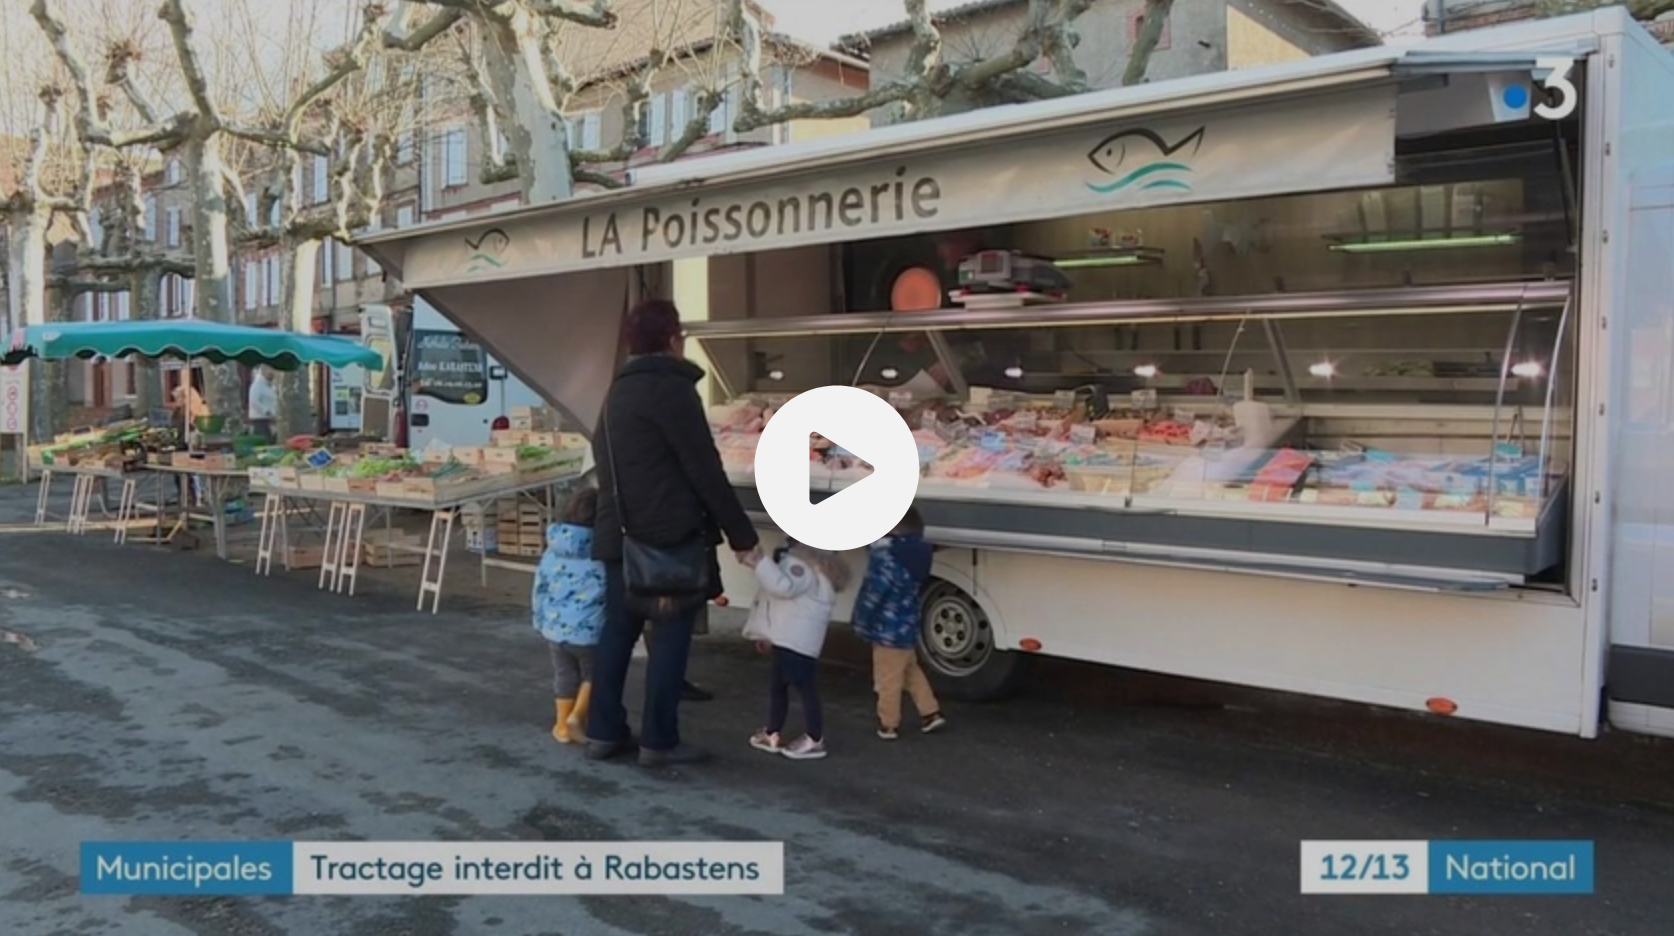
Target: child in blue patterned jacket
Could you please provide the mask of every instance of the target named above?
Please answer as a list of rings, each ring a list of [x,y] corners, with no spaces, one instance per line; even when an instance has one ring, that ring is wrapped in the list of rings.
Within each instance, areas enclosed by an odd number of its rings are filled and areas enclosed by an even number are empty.
[[[915,654],[921,631],[921,591],[931,572],[933,547],[924,539],[924,523],[916,507],[910,507],[896,528],[887,536],[871,545],[868,564],[852,617],[855,633],[872,646],[874,687],[877,694],[878,736],[888,741],[898,738],[903,690],[910,696],[920,717],[920,731],[932,733],[946,726],[937,700]]]
[[[548,544],[537,568],[532,593],[533,626],[547,642],[553,670],[556,719],[551,735],[561,743],[580,743],[584,738],[585,720],[590,696],[593,648],[597,645],[605,614],[605,584],[603,564],[590,558],[598,497],[596,489],[586,488],[570,497],[561,521],[548,527]]]

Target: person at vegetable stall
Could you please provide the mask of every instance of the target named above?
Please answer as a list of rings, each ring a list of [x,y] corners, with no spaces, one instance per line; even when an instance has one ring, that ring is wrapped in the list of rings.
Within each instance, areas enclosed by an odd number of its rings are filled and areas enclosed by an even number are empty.
[[[635,747],[623,701],[627,673],[646,622],[643,615],[629,608],[623,565],[624,534],[651,546],[674,547],[700,536],[711,548],[726,542],[740,561],[752,567],[760,555],[758,534],[728,480],[696,387],[705,371],[684,358],[684,336],[677,307],[665,300],[648,300],[630,310],[623,329],[629,355],[611,384],[593,443],[600,493],[592,556],[606,565],[606,618],[594,656],[593,696],[586,726],[586,757],[603,761]],[[679,711],[698,604],[676,610],[654,623],[646,672],[638,759],[645,767],[693,763],[707,759],[707,752],[682,742],[679,730]],[[707,572],[715,591],[713,562]]]
[[[248,417],[250,432],[268,442],[273,441],[273,422],[277,417],[278,403],[276,390],[272,381],[273,373],[270,367],[264,365],[258,367],[252,377],[248,393]]]

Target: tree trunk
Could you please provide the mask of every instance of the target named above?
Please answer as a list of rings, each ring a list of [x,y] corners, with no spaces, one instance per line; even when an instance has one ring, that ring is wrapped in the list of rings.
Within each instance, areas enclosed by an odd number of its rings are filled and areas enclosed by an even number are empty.
[[[8,214],[8,310],[11,327],[17,328],[47,323],[47,240],[50,212],[27,205],[11,208]],[[48,441],[64,428],[61,421],[55,421],[52,396],[54,372],[63,368],[36,360],[30,364],[30,431],[33,441]]]
[[[570,149],[562,111],[552,91],[552,83],[545,65],[539,28],[542,21],[519,5],[515,5],[512,12],[485,17],[484,55],[487,73],[497,100],[510,103],[512,119],[500,120],[518,170],[525,204],[541,204],[566,200],[573,195],[573,176],[569,153]]]
[[[219,131],[195,134],[185,145],[185,161],[192,188],[193,210],[192,248],[196,270],[196,316],[205,321],[231,324],[237,321],[229,248],[228,218]],[[211,413],[231,417],[244,415],[242,383],[233,365],[205,366],[205,399]]]
[[[131,286],[134,318],[141,320],[154,320],[160,317],[163,272],[147,265],[132,273]],[[155,361],[137,356],[134,360],[134,408],[136,417],[146,418],[152,410],[162,406],[160,372]]]
[[[290,245],[290,263],[283,277],[282,288],[288,316],[287,327],[301,335],[312,332],[314,294],[313,284],[318,274],[318,258],[322,245],[319,240],[305,239]],[[274,381],[279,411],[275,431],[280,440],[306,433],[312,433],[318,428],[318,420],[312,405],[312,388],[313,366],[305,365],[294,371],[279,373]]]
[[[48,396],[46,410],[50,426],[54,433],[69,429],[70,413],[68,385],[69,369],[68,361],[39,362],[32,370],[44,373]],[[73,307],[75,296],[69,289],[52,289],[46,294],[47,322],[68,322],[73,320]]]

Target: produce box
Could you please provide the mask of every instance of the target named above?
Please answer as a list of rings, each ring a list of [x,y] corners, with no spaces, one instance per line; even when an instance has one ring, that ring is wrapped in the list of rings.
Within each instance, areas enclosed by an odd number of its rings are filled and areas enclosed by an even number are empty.
[[[451,448],[451,458],[465,465],[481,465],[485,459],[485,452],[490,450],[479,447],[462,446]]]
[[[268,467],[253,467],[248,470],[251,486],[267,488],[280,488],[290,486],[280,479],[279,473],[281,469]]]
[[[210,453],[176,452],[171,455],[171,465],[175,467],[206,471],[233,471],[237,469],[237,457],[230,453]]]
[[[412,493],[408,487],[408,482],[404,480],[384,480],[376,482],[375,493],[380,498],[402,499],[411,497]]]
[[[363,563],[382,567],[419,565],[423,560],[424,542],[416,535],[399,531],[372,530],[362,537]]]
[[[367,496],[375,496],[378,491],[379,481],[374,478],[367,478],[351,476],[345,479],[349,493]]]
[[[514,447],[530,443],[529,437],[535,434],[525,430],[506,429],[508,430],[493,430],[491,434],[491,443],[497,447]]]
[[[298,488],[305,491],[323,491],[327,490],[325,486],[326,476],[314,471],[306,471],[299,474],[298,481]]]
[[[553,413],[545,406],[521,406],[512,408],[507,415],[512,430],[541,431],[555,429]]]
[[[286,567],[290,569],[317,569],[323,564],[324,554],[323,547],[317,546],[310,547],[290,546],[286,554],[285,559]]]
[[[361,444],[358,448],[358,455],[365,457],[398,458],[406,454],[403,450],[393,444],[368,442]]]
[[[350,478],[338,476],[321,476],[320,489],[327,492],[336,493],[350,493]]]

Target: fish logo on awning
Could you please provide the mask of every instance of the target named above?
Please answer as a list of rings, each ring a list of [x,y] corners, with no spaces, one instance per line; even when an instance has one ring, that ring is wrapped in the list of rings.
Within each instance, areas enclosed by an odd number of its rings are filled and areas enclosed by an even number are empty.
[[[1100,172],[1112,178],[1104,183],[1086,182],[1088,189],[1101,194],[1108,194],[1130,189],[1144,190],[1165,189],[1192,191],[1190,182],[1177,176],[1193,172],[1189,159],[1197,154],[1203,143],[1206,128],[1201,126],[1172,144],[1155,131],[1145,128],[1120,131],[1101,140],[1087,155],[1088,161]]]
[[[475,272],[487,268],[499,269],[505,265],[502,255],[511,242],[509,235],[501,228],[495,227],[485,231],[475,238],[468,236],[464,239],[465,246],[472,252],[468,262],[467,272]]]

